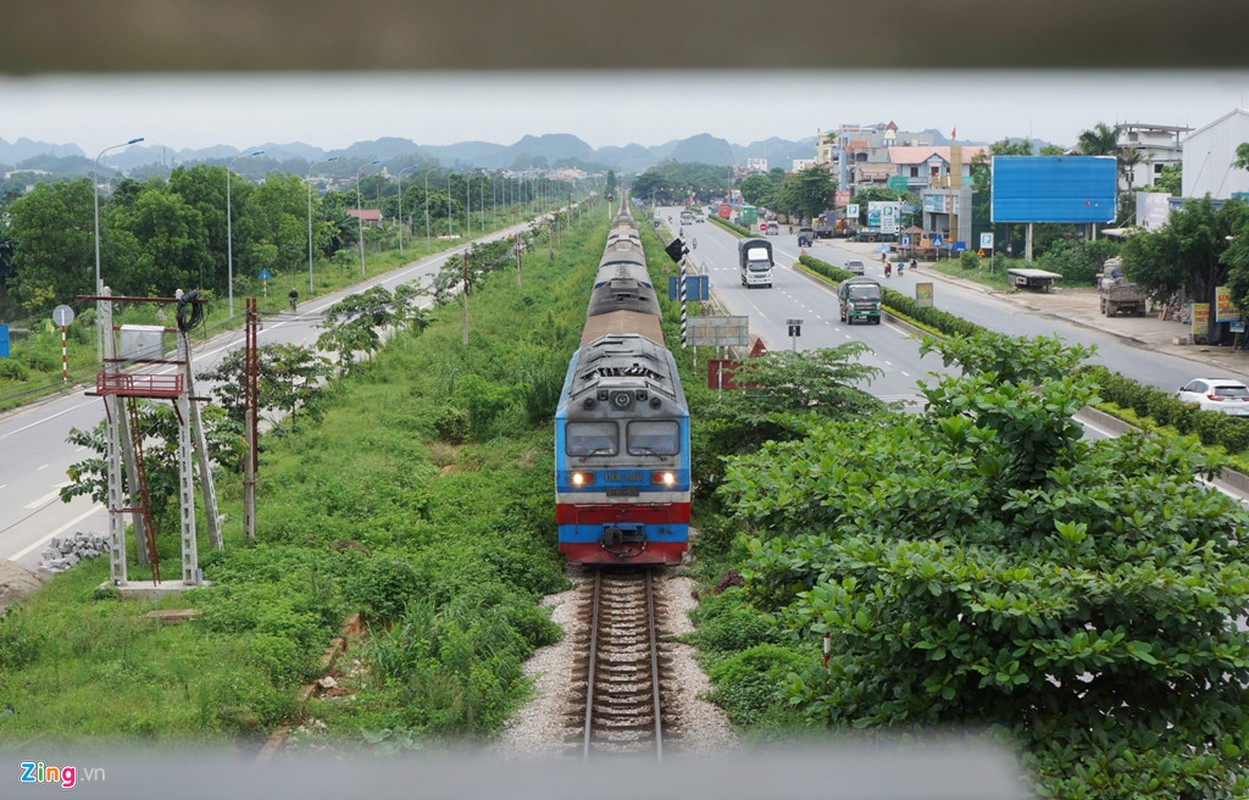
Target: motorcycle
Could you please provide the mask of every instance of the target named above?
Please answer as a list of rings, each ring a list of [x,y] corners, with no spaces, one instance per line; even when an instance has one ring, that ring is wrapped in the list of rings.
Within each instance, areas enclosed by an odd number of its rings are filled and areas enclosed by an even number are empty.
[[[891,266],[887,261],[884,266],[884,274],[887,279],[891,276]]]

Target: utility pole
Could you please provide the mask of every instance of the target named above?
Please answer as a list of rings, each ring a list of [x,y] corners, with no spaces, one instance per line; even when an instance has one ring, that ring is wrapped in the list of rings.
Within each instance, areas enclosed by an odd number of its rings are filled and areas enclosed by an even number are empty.
[[[195,401],[189,335],[188,331],[179,331],[184,361],[183,365],[187,390],[191,426],[195,441],[196,456],[200,473],[205,515],[207,524],[210,543],[216,550],[223,550],[224,546],[207,443],[198,403]]]
[[[244,539],[248,542],[255,542],[255,495],[257,459],[256,390],[256,374],[258,365],[257,342],[258,312],[255,297],[247,300],[245,336],[244,365],[244,397],[245,413],[244,432],[247,442],[247,450],[244,462],[243,526]]]
[[[468,346],[469,330],[469,317],[468,304],[469,282],[469,256],[467,248],[463,253],[463,286],[462,290],[463,312],[463,321],[462,344]]]

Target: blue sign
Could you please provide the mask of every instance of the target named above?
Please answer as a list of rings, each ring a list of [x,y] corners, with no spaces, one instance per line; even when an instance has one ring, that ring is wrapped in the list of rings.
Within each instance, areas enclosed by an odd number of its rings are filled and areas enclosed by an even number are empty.
[[[1114,156],[993,156],[991,170],[991,221],[998,222],[1101,223],[1115,220],[1116,212],[1117,163]]]
[[[0,324],[0,357],[5,358],[9,357],[10,353],[9,344],[9,326],[6,324]]]
[[[909,235],[902,235],[900,238],[900,245],[903,247],[910,247],[911,243],[911,239]]]
[[[944,244],[944,240],[942,236],[938,235],[934,235],[932,238],[932,243],[933,247],[942,247]]]
[[[955,241],[954,244],[954,252],[959,253],[963,252],[967,250],[966,241]]]
[[[262,280],[267,280],[272,277],[267,268],[262,268],[258,277]]]
[[[705,301],[709,299],[709,276],[705,274],[698,275],[685,275],[686,301]],[[679,300],[677,281],[677,276],[671,275],[669,279],[669,300]]]

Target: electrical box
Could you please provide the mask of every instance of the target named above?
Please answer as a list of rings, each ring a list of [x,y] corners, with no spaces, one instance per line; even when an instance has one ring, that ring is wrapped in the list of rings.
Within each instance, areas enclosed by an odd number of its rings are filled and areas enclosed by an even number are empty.
[[[131,361],[156,361],[164,359],[166,350],[166,332],[164,326],[138,325],[128,324],[120,327],[120,346],[119,357]]]

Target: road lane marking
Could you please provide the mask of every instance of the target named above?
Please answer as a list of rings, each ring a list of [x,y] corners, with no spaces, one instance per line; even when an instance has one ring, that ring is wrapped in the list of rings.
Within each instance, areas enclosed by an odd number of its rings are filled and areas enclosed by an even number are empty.
[[[43,546],[52,538],[75,526],[85,519],[93,515],[103,508],[100,504],[94,507],[36,541],[22,550],[11,556],[9,560],[16,561],[38,548]]]
[[[36,468],[36,471],[41,471],[49,467],[50,466],[49,462],[44,464]]]
[[[60,489],[71,484],[69,481],[56,485],[53,491],[27,504],[24,508],[32,510],[41,507],[53,500],[59,498],[60,494]]]

